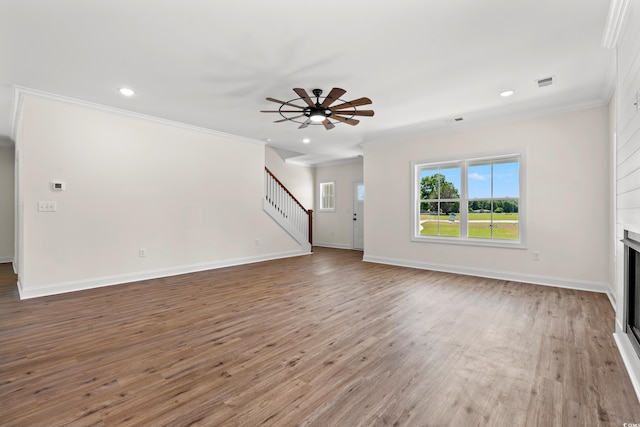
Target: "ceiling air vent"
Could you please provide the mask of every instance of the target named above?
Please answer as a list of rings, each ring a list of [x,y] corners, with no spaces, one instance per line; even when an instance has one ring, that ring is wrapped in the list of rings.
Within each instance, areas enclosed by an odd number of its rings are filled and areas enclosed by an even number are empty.
[[[544,87],[549,86],[553,84],[553,77],[549,77],[545,78],[539,79],[537,81],[538,87]]]

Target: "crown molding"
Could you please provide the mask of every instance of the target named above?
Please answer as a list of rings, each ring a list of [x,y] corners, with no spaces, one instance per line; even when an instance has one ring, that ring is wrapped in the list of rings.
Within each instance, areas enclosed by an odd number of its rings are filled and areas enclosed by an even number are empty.
[[[13,96],[10,114],[10,136],[11,140],[16,141],[17,133],[19,126],[20,117],[21,117],[20,113],[22,108],[23,96],[20,92],[21,88],[14,85],[13,88]]]
[[[72,105],[127,117],[165,125],[186,130],[197,132],[242,142],[266,146],[266,141],[261,141],[226,133],[210,129],[157,117],[99,104],[79,99],[14,85],[14,89],[13,102],[11,114],[11,140],[16,141],[17,133],[21,116],[21,112],[25,96],[30,96],[42,99],[59,102]]]
[[[352,164],[360,164],[364,162],[363,156],[360,156],[349,158],[333,160],[325,162],[321,162],[313,165],[314,168],[323,167],[328,167],[345,165]]]
[[[577,103],[562,105],[554,107],[541,106],[535,109],[503,114],[495,114],[482,118],[471,118],[466,123],[456,124],[445,124],[441,121],[423,123],[385,130],[361,145],[363,147],[392,144],[430,137],[466,132],[493,126],[499,126],[526,120],[530,120],[606,106],[610,103],[608,99],[603,98]],[[470,118],[474,113],[469,113]]]
[[[627,13],[630,2],[630,0],[611,0],[608,16],[602,40],[602,45],[607,48],[611,49],[616,48],[621,29]]]

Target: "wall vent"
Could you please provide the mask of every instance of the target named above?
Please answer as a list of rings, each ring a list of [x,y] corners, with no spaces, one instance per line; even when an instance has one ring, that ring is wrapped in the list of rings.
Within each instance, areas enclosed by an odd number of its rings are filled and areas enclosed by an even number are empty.
[[[553,84],[553,77],[549,77],[545,78],[539,79],[537,81],[538,87],[542,87],[549,86]]]

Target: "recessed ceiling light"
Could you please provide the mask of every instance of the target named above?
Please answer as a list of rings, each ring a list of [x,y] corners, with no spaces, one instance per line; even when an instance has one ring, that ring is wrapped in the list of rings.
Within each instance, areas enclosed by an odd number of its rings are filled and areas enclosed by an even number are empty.
[[[310,142],[310,139],[309,138],[305,138],[301,141],[306,144]]]
[[[506,90],[502,92],[501,91],[500,96],[504,97],[508,97],[513,95],[515,92],[512,90]]]
[[[135,93],[132,89],[128,88],[120,88],[119,91],[123,96],[125,96],[129,97],[134,95]]]

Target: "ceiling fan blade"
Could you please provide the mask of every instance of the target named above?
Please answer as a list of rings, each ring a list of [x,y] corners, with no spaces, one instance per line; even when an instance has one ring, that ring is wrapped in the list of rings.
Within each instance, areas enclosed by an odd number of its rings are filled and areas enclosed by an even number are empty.
[[[293,88],[294,92],[301,98],[311,107],[315,107],[315,103],[311,100],[305,89],[301,88]]]
[[[309,126],[308,125],[312,122],[311,121],[309,118],[308,120],[301,124],[298,128],[299,129],[305,128]]]
[[[293,117],[282,119],[274,121],[274,123],[278,123],[296,119],[304,116],[304,114],[301,114],[301,115]]]
[[[283,101],[278,100],[270,97],[267,97],[266,100],[274,102],[281,104],[290,106],[302,109],[306,108],[305,107],[296,105],[289,102]]]
[[[364,98],[359,98],[355,100],[343,103],[329,108],[333,111],[341,109],[359,106],[364,105],[371,104],[372,102],[369,98],[363,97]]]
[[[343,89],[339,88],[333,88],[321,104],[322,107],[325,108],[329,107],[330,104],[334,102],[347,92]]]
[[[346,110],[342,111],[332,111],[333,114],[341,114],[359,116],[373,116],[375,111],[371,110],[354,110],[352,111]]]
[[[260,110],[260,112],[269,113],[300,113],[303,111],[297,110]]]
[[[325,119],[322,123],[324,126],[326,130],[330,130],[334,128],[336,126],[327,119]]]
[[[354,126],[358,124],[359,122],[360,121],[355,119],[349,118],[345,118],[340,116],[334,115],[332,115],[331,118],[338,121]]]

